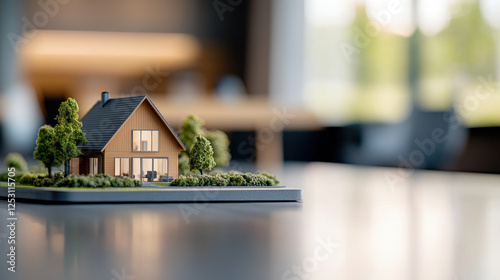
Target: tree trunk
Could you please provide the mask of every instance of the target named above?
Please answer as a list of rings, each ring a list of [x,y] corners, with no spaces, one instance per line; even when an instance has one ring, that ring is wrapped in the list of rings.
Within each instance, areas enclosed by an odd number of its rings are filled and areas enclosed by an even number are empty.
[[[198,170],[200,171],[201,175],[203,175],[203,170],[202,169]]]
[[[66,160],[64,164],[64,169],[65,177],[69,175],[70,173],[70,160]]]
[[[51,178],[52,177],[52,173],[51,166],[47,166],[48,172],[48,177]]]

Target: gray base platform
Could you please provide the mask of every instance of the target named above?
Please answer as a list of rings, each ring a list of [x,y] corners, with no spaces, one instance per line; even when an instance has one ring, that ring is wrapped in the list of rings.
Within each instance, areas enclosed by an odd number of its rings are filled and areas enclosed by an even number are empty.
[[[40,188],[35,188],[15,187],[15,194],[16,201],[29,201],[47,203],[153,203],[170,202],[178,203],[201,202],[293,202],[302,201],[302,190],[282,187],[172,187],[136,188],[113,190],[112,188],[102,189],[76,189]],[[6,198],[8,193],[8,187],[0,187],[0,197]]]

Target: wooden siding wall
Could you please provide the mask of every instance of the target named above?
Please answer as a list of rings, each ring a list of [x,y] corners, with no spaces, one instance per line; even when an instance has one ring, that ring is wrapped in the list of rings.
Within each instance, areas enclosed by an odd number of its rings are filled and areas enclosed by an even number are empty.
[[[179,147],[175,138],[164,124],[160,117],[154,112],[154,108],[145,100],[135,111],[118,131],[108,144],[104,152],[104,158],[105,164],[104,169],[104,173],[114,176],[115,168],[115,157],[125,157],[129,158],[138,157],[169,157],[168,173],[174,178],[178,178],[178,157]],[[132,152],[132,130],[143,129],[159,130],[159,152]]]
[[[80,158],[76,157],[78,158],[72,158],[70,163],[71,165],[71,174],[74,174],[79,175],[80,173]]]

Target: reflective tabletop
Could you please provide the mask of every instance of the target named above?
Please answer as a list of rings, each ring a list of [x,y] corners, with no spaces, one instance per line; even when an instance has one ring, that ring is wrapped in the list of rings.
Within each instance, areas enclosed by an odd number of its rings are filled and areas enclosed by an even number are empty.
[[[0,279],[102,279],[106,280],[201,279],[379,279],[465,280],[500,279],[500,176],[496,175],[404,170],[321,163],[286,164],[280,176],[285,185],[304,189],[304,203],[244,203],[128,204],[104,204],[48,205],[17,202],[16,253],[16,273],[8,272],[6,263],[9,244],[7,201],[0,201],[0,250],[3,260],[0,269]]]

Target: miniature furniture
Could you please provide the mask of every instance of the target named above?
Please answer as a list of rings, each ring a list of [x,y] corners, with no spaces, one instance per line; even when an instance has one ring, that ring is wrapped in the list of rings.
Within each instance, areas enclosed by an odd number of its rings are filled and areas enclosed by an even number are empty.
[[[157,176],[157,172],[155,171],[147,171],[147,173],[145,177],[146,178],[151,182],[151,181],[155,181],[154,180]]]
[[[164,175],[160,175],[160,181],[165,182],[169,182],[173,181],[173,177],[172,176]]]

